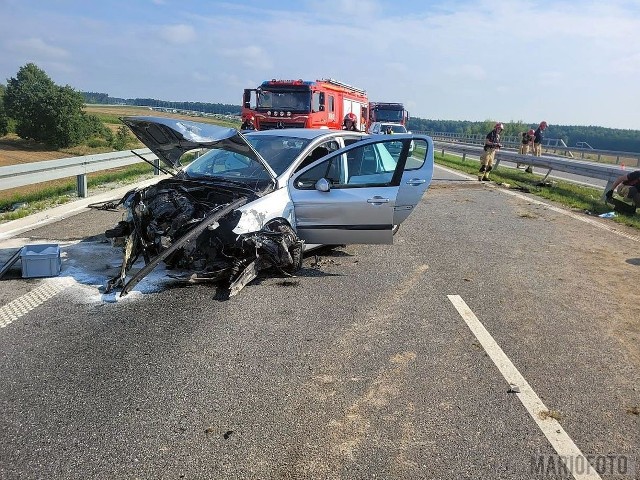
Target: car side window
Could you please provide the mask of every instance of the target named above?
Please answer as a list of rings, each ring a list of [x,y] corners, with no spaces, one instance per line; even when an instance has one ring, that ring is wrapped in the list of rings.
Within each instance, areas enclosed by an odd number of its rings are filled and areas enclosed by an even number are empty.
[[[301,162],[296,169],[294,173],[301,170],[314,162],[327,155],[331,152],[338,150],[340,147],[337,141],[331,140],[332,141],[325,142],[315,147]]]
[[[409,155],[406,162],[405,167],[405,171],[413,170],[417,170],[421,168],[426,160],[428,150],[428,146],[427,142],[421,139],[416,140],[412,140],[409,147]]]
[[[386,141],[357,147],[344,154],[332,157],[307,171],[296,180],[295,187],[299,189],[314,189],[317,181],[322,178],[329,180],[332,188],[346,188],[380,186],[391,186],[401,151],[390,148]]]

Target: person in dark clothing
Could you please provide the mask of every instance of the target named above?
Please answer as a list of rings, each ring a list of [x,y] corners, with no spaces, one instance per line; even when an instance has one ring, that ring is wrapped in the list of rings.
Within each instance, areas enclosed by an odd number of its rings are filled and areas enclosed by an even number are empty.
[[[627,199],[633,202],[634,209],[640,207],[640,170],[636,170],[626,175],[622,175],[616,179],[611,189],[606,192],[606,197],[609,202],[615,204],[615,200],[613,195],[617,187],[617,192],[623,199]]]
[[[547,121],[542,121],[539,125],[539,127],[535,130],[534,135],[534,142],[533,140],[534,148],[534,156],[541,156],[542,147],[543,135],[544,130],[548,127]]]
[[[484,148],[484,152],[481,154],[480,159],[481,164],[478,176],[479,181],[489,181],[489,173],[492,169],[496,151],[503,146],[500,143],[500,134],[504,128],[503,123],[498,122],[494,127],[494,129],[486,135]]]
[[[534,132],[533,147],[533,152],[534,156],[540,157],[542,152],[543,131],[548,127],[547,121],[542,121],[539,126]],[[533,173],[532,167],[530,166],[524,171],[528,173]]]
[[[247,116],[246,116],[240,128],[242,130],[255,130],[254,119],[253,115],[249,115]]]

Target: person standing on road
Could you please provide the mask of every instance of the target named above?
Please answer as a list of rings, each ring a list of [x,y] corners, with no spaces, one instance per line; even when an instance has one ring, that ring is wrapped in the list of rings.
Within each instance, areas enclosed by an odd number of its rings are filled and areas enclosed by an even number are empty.
[[[496,151],[503,146],[500,143],[500,134],[504,129],[504,125],[498,121],[494,127],[494,129],[487,134],[485,139],[484,150],[480,157],[481,164],[478,176],[478,181],[489,181],[489,173],[492,169]]]
[[[636,170],[626,175],[622,175],[616,179],[611,189],[605,193],[607,200],[613,199],[613,194],[616,188],[618,188],[617,193],[623,198],[632,200],[636,208],[640,207],[640,170]]]
[[[535,131],[532,129],[527,130],[529,131],[521,133],[521,142],[519,152],[520,155],[527,155],[533,148],[533,144]],[[531,174],[531,165],[527,169]],[[520,168],[521,163],[517,163],[517,168]]]

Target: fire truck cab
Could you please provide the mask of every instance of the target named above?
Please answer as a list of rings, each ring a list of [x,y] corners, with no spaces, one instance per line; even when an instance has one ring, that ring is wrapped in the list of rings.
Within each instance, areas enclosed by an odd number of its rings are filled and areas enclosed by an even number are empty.
[[[357,117],[357,126],[360,131],[366,131],[369,116],[367,95],[365,91],[347,84],[331,79],[311,81],[295,80],[274,80],[266,81],[255,89],[244,89],[242,108],[243,120],[252,114],[256,130],[266,130],[280,128],[319,128],[342,129],[344,116],[351,112]]]
[[[374,122],[381,122],[401,124],[405,126],[409,118],[409,112],[403,107],[405,106],[401,103],[373,102],[369,102],[369,122],[370,126]]]

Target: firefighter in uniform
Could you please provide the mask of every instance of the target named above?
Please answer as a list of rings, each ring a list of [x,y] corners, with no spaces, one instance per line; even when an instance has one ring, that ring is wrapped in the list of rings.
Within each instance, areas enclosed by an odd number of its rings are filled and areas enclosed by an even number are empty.
[[[526,132],[524,132],[520,135],[522,136],[519,154],[524,155],[529,153],[533,144],[535,130],[530,129]]]
[[[487,181],[489,180],[489,173],[492,169],[496,151],[503,146],[500,143],[500,134],[505,127],[502,123],[498,122],[494,127],[494,129],[487,134],[485,139],[484,152],[481,154],[480,159],[481,164],[478,176],[478,180]]]
[[[254,119],[253,115],[247,115],[244,120],[240,128],[242,130],[255,130]]]
[[[355,114],[353,113],[349,113],[345,115],[342,128],[345,130],[358,131],[357,124],[357,118]]]
[[[616,179],[611,189],[605,193],[608,202],[612,203],[618,207],[622,207],[622,211],[626,213],[634,213],[636,208],[640,207],[640,170],[636,170],[626,175],[622,175]],[[613,196],[614,191],[617,186],[617,193],[623,198],[634,203],[628,206],[631,208],[624,208],[625,206],[619,204]]]
[[[529,129],[527,132],[524,132],[520,135],[522,136],[521,141],[519,153],[521,155],[526,155],[532,150],[533,146],[534,136],[535,132],[533,129]],[[533,173],[530,164],[525,171],[528,173]],[[519,168],[521,164],[517,162],[517,168]]]
[[[543,136],[543,132],[548,126],[547,121],[542,121],[539,126],[534,132],[534,156],[541,156]]]

